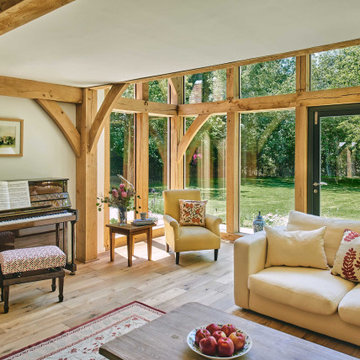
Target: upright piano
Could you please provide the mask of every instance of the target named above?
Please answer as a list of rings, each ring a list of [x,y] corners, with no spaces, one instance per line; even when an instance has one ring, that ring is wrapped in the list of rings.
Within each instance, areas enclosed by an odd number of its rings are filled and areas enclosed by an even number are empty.
[[[38,237],[44,237],[43,234],[47,233],[47,238],[52,237],[55,244],[61,248],[67,256],[67,260],[66,269],[70,270],[71,274],[75,274],[76,269],[75,258],[75,237],[74,228],[78,218],[78,214],[77,210],[71,208],[71,203],[68,191],[68,179],[64,178],[48,178],[44,179],[34,179],[28,180],[31,207],[6,210],[0,210],[0,250],[4,250],[19,247],[30,247],[35,245],[29,240]],[[71,225],[71,244],[69,247],[67,235],[69,221]],[[21,246],[16,246],[17,239],[21,239]]]

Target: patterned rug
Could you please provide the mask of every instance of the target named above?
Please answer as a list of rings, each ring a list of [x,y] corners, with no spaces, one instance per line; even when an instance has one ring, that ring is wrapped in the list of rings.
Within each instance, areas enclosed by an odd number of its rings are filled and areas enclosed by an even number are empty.
[[[136,328],[140,327],[165,313],[142,303],[135,301],[131,303],[111,311],[76,327],[62,332],[56,335],[0,358],[0,360],[25,360],[40,360],[44,359],[59,360],[91,360],[106,359],[97,352],[101,345]]]

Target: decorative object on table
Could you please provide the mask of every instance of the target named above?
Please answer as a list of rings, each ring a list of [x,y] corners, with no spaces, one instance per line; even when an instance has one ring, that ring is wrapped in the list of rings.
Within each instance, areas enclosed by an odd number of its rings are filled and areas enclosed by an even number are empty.
[[[153,218],[149,217],[151,218],[140,219],[136,219],[130,224],[137,226],[149,225],[156,224],[157,220],[157,218]]]
[[[24,359],[28,360],[49,359],[63,359],[104,360],[103,356],[99,354],[99,349],[103,344],[144,325],[154,320],[165,313],[164,312],[139,302],[135,301],[108,312],[80,325],[70,329],[14,352],[1,358],[1,360],[19,360]]]
[[[201,201],[200,189],[188,189],[184,190],[167,190],[163,192],[164,202],[164,216],[166,243],[166,250],[169,252],[170,247],[176,254],[176,264],[179,264],[180,252],[189,251],[214,249],[214,260],[217,261],[218,253],[221,243],[220,236],[220,225],[222,221],[221,219],[213,215],[205,214],[205,226],[182,226],[180,223],[180,207],[179,200],[192,200]]]
[[[133,210],[138,213],[135,206],[131,207],[130,204],[133,197],[140,199],[140,195],[136,195],[135,187],[126,179],[122,175],[117,175],[123,182],[117,187],[112,187],[108,197],[98,197],[99,202],[97,203],[98,211],[101,211],[104,203],[108,204],[110,207],[114,207],[118,209],[119,219],[119,224],[127,224],[127,213],[129,210]],[[140,210],[141,208],[139,205],[138,207]],[[126,184],[122,183],[125,182]]]
[[[4,118],[0,120],[0,156],[23,156],[23,119],[10,119]]]
[[[253,222],[253,228],[254,232],[258,232],[263,230],[265,225],[265,222],[262,216],[260,210],[258,215]]]
[[[249,335],[244,331],[237,328],[231,324],[221,324],[213,323],[208,325],[198,327],[190,331],[187,337],[187,343],[191,350],[204,357],[211,359],[234,359],[249,352],[252,346],[252,341]]]
[[[146,212],[142,212],[141,214],[140,212],[140,216],[141,220],[146,220],[147,216],[147,213]]]

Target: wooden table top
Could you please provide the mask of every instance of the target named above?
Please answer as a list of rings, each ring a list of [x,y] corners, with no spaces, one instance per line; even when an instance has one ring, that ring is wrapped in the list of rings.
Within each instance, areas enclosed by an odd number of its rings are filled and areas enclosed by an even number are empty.
[[[140,225],[138,226],[130,224],[122,225],[119,223],[115,223],[117,224],[106,224],[106,226],[114,230],[118,230],[117,229],[126,231],[131,232],[148,229],[153,227],[157,225],[156,224],[144,225]]]
[[[339,352],[270,328],[198,303],[188,303],[147,324],[113,340],[103,345],[100,349],[100,354],[111,360],[147,360],[151,359],[162,360],[187,360],[193,359],[204,360],[205,358],[193,352],[187,345],[186,338],[189,332],[196,327],[213,323],[232,323],[237,327],[247,332],[253,340],[252,350],[238,360],[297,360],[301,359],[322,360],[349,360],[355,358]]]

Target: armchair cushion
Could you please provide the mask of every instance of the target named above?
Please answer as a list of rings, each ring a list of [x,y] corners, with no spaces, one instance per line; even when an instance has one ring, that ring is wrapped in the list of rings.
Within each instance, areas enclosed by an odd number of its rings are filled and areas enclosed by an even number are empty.
[[[205,226],[205,219],[206,207],[207,201],[195,200],[187,200],[179,199],[180,213],[180,225],[185,226],[192,225]]]
[[[197,250],[216,249],[220,249],[220,237],[215,234],[206,228],[199,226],[187,226],[183,227],[180,227],[180,235],[176,242],[174,251],[178,252],[187,251]]]

